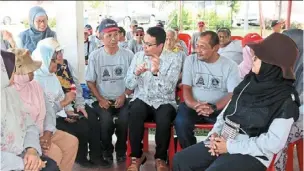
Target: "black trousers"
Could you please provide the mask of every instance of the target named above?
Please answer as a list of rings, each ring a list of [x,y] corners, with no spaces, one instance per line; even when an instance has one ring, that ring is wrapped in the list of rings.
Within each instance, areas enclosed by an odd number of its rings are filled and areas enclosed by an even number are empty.
[[[132,153],[131,151],[131,157],[141,158],[142,154],[142,146],[143,148],[142,142],[144,131],[144,122],[152,118],[156,125],[156,132],[155,136],[156,146],[156,152],[154,157],[157,159],[161,159],[165,161],[167,160],[167,152],[169,144],[170,138],[170,126],[176,115],[176,111],[174,107],[170,104],[165,104],[156,109],[148,105],[140,99],[136,99],[130,103],[129,114],[130,112],[129,119],[129,133]]]
[[[102,153],[100,143],[100,128],[98,122],[98,120],[96,114],[93,109],[86,105],[85,108],[88,114],[88,119],[84,118],[77,121],[78,122],[70,123],[65,121],[64,118],[57,118],[57,126],[56,124],[57,129],[67,132],[77,137],[79,142],[78,150],[76,158],[76,161],[79,162],[83,161],[87,159],[88,149],[88,144],[89,142],[90,151],[89,156],[90,154],[90,160],[100,160]]]
[[[178,139],[180,144],[182,148],[186,148],[197,143],[196,137],[194,135],[195,124],[200,123],[209,123],[214,124],[216,121],[217,117],[220,113],[221,111],[212,114],[208,117],[204,116],[199,116],[196,112],[196,111],[188,107],[185,103],[181,103],[178,108],[177,113],[177,115],[175,119],[175,128]]]
[[[228,153],[221,155],[218,157],[213,156],[208,152],[209,148],[204,146],[206,145],[202,142],[191,146],[175,154],[173,162],[173,171],[266,171],[267,168],[258,160],[252,156],[248,155],[236,154],[228,154]]]
[[[59,167],[58,167],[56,162],[50,158],[46,156],[42,155],[44,156],[41,156],[41,160],[43,161],[47,161],[46,166],[46,167],[41,170],[43,171],[60,171]]]
[[[101,130],[100,134],[102,146],[102,150],[107,154],[112,154],[114,151],[114,147],[112,143],[112,136],[115,130],[115,134],[117,137],[117,141],[115,145],[115,150],[117,154],[121,156],[126,154],[127,133],[128,125],[128,107],[129,101],[130,100],[126,99],[125,103],[121,108],[117,109],[113,107],[106,109],[100,107],[97,101],[92,104],[93,107],[99,118],[100,123],[99,126]],[[118,117],[117,118],[114,123],[114,117]]]

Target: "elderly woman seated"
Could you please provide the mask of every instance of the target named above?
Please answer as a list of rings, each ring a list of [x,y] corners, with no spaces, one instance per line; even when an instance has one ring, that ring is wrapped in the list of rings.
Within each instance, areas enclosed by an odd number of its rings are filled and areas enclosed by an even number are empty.
[[[218,117],[213,129],[209,134],[208,140],[191,146],[176,154],[173,161],[174,171],[199,171],[203,170],[210,171],[219,171],[223,170],[230,171],[265,171],[270,164],[275,154],[282,150],[286,142],[291,128],[294,122],[298,120],[300,100],[297,91],[293,85],[295,78],[293,67],[298,55],[298,50],[293,40],[282,34],[274,33],[258,44],[248,44],[254,56],[252,70],[234,90],[232,99],[222,112]]]
[[[43,154],[48,156],[57,162],[61,170],[67,171],[71,171],[74,163],[78,148],[78,139],[74,136],[63,131],[56,130],[56,113],[58,109],[52,107],[52,104],[50,104],[42,88],[39,83],[33,80],[34,72],[41,67],[41,61],[33,61],[28,50],[24,49],[10,49],[15,54],[16,58],[15,67],[15,72],[13,78],[13,87],[16,89],[25,105],[26,108],[29,112],[32,119],[39,129],[40,135],[40,145],[41,145]]]
[[[39,143],[39,131],[37,127],[33,121],[18,94],[14,88],[10,84],[9,78],[15,65],[12,65],[14,60],[14,54],[7,52],[1,51],[1,119],[1,165],[0,170],[6,171],[10,170],[41,171],[39,170],[48,171],[59,171],[58,167],[54,161],[48,157],[42,156],[41,147]]]

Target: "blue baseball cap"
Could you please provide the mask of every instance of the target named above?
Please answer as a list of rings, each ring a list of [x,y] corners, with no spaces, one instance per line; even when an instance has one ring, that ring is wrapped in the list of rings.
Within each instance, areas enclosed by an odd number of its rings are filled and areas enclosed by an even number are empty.
[[[106,19],[102,20],[100,24],[98,29],[99,33],[101,32],[105,33],[113,31],[117,31],[121,30],[119,29],[117,24],[114,20],[110,19]]]

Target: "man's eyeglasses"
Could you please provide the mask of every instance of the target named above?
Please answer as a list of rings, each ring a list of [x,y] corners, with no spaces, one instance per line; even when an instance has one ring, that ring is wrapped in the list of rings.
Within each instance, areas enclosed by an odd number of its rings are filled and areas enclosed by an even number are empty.
[[[154,44],[147,42],[143,42],[145,46],[152,47],[150,46],[158,45],[156,43]]]

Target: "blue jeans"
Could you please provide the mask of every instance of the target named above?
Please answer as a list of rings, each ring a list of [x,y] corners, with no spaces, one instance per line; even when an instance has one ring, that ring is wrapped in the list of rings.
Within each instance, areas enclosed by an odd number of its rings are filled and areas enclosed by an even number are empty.
[[[214,124],[216,121],[216,117],[219,115],[220,111],[212,114],[208,117],[203,116],[199,116],[196,112],[196,111],[188,107],[185,103],[181,103],[178,108],[177,115],[175,121],[175,127],[177,136],[180,144],[182,148],[185,148],[197,143],[196,137],[194,135],[195,124],[200,123],[210,123]]]

